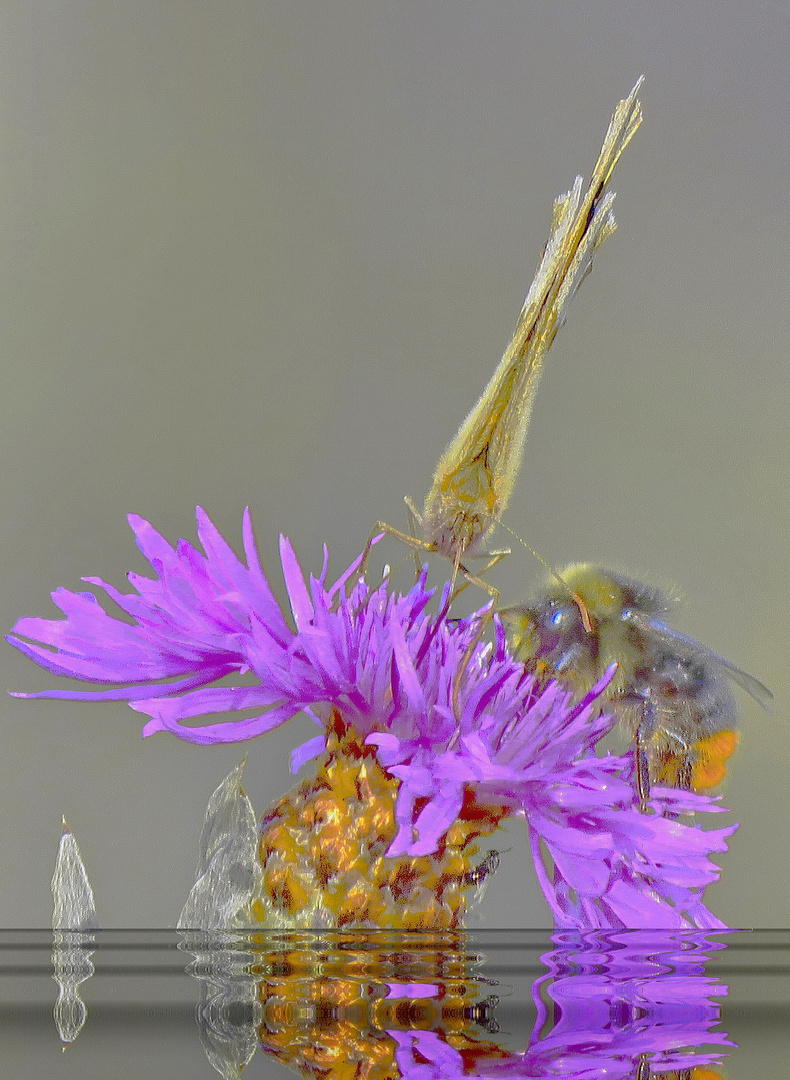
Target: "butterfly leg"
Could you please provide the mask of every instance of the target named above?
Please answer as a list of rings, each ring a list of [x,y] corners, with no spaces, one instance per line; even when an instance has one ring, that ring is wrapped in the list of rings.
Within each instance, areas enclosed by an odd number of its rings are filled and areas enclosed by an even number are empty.
[[[383,521],[377,521],[366,543],[360,563],[360,576],[364,576],[367,570],[367,564],[374,541],[382,533],[392,536],[404,543],[415,551],[415,558],[418,568],[418,573],[421,568],[417,556],[417,551],[430,552],[432,549],[428,543],[411,534],[407,534]]]
[[[410,496],[405,496],[404,499],[406,506],[409,519],[409,533],[414,542],[414,557],[417,577],[419,577],[422,568],[418,557],[417,550],[422,549],[428,551],[432,550],[432,546],[425,541],[418,538],[416,531],[416,526],[418,522],[422,525],[423,520],[421,515],[415,506]]]
[[[499,563],[505,556],[510,554],[510,548],[502,551],[480,553],[477,557],[490,559],[478,574],[473,574],[468,567],[459,561],[458,568],[465,579],[464,583],[457,588],[453,594],[453,600],[471,584],[476,586],[487,592],[492,599],[499,599],[500,591],[485,581],[482,576]]]
[[[459,698],[461,685],[475,650],[479,644],[486,629],[493,618],[493,610],[487,610],[482,613],[479,625],[462,658],[453,682],[452,695],[453,714],[460,721],[461,712]]]

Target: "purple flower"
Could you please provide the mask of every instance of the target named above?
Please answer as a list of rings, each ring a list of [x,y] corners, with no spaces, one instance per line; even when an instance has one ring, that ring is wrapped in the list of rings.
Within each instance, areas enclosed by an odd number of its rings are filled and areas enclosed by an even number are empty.
[[[426,612],[433,595],[422,576],[405,596],[393,592],[387,581],[374,589],[357,576],[359,559],[330,586],[326,550],[321,575],[306,582],[289,542],[281,538],[281,557],[293,625],[282,611],[259,564],[249,513],[244,517],[245,566],[199,508],[198,533],[205,555],[182,539],[174,550],[144,519],[129,516],[138,545],[158,576],[128,575],[136,593],[123,594],[97,578],[84,579],[105,591],[134,624],[108,616],[93,594],[58,589],[52,596],[66,620],[20,619],[8,641],[49,671],[84,680],[125,685],[100,691],[58,690],[20,696],[86,700],[123,699],[150,717],[143,736],[166,730],[194,744],[247,741],[306,711],[321,728],[336,714],[369,745],[375,745],[380,763],[400,781],[396,807],[398,832],[387,854],[420,856],[434,852],[469,800],[527,817],[537,872],[559,927],[722,927],[701,902],[704,887],[719,874],[707,855],[722,850],[733,828],[709,831],[674,820],[675,814],[716,809],[711,798],[657,788],[653,793],[654,815],[641,814],[634,801],[632,756],[597,758],[594,745],[611,728],[611,717],[595,714],[595,702],[614,671],[578,704],[558,683],[540,687],[507,652],[501,627],[492,646],[478,640],[488,608],[456,622]],[[326,739],[321,734],[293,752],[293,769],[324,751]],[[195,726],[185,722],[208,714],[253,710],[254,716]],[[218,679],[253,673],[255,685],[215,686]]]
[[[401,780],[398,804],[399,833],[389,851],[419,855],[434,850],[443,832],[458,813],[465,791],[472,787],[479,802],[517,802],[528,823],[532,853],[541,886],[558,927],[619,928],[723,928],[702,902],[704,890],[719,875],[719,868],[708,859],[710,851],[726,851],[726,839],[738,826],[708,831],[674,820],[678,814],[718,810],[715,799],[672,789],[655,789],[651,800],[657,813],[646,816],[635,805],[632,755],[596,757],[595,744],[611,728],[611,717],[591,715],[597,698],[614,674],[614,669],[580,702],[573,706],[570,693],[554,682],[541,692],[529,679],[509,685],[512,674],[500,629],[493,658],[476,654],[476,663],[484,667],[488,677],[479,683],[472,669],[457,694],[459,719],[449,740],[405,739],[394,733],[374,733],[367,740],[378,745],[381,763]],[[485,700],[493,682],[500,685],[500,695],[494,708]]]

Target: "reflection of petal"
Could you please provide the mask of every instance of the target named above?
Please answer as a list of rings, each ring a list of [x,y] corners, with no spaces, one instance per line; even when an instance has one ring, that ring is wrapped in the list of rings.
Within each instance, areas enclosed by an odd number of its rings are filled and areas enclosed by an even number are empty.
[[[53,1014],[60,1041],[65,1045],[73,1042],[83,1027],[87,1017],[87,1009],[80,996],[78,987],[95,972],[90,958],[95,944],[95,935],[84,932],[98,927],[93,896],[78,846],[64,819],[52,883],[54,906],[52,924],[54,932],[52,958],[54,979],[58,986],[58,997]]]
[[[195,882],[177,923],[179,929],[222,930],[250,924],[251,920],[249,907],[260,871],[257,859],[258,829],[255,814],[249,799],[241,786],[244,761],[224,779],[209,800],[200,841],[200,856]]]
[[[725,948],[724,943],[708,940],[704,933],[691,931],[575,933],[567,932],[553,935],[560,947],[542,957],[550,972],[536,981],[531,992],[539,1011],[529,1052],[535,1063],[541,1061],[547,1075],[586,1078],[632,1078],[642,1063],[649,1069],[664,1071],[720,1062],[721,1053],[696,1053],[693,1047],[733,1045],[722,1032],[713,1030],[720,1022],[720,1006],[711,999],[727,995],[727,987],[703,972],[709,951]],[[556,1021],[549,1032],[540,1037],[548,1018]],[[546,1000],[554,1004],[554,1018],[546,1014]]]
[[[257,999],[257,977],[250,973],[250,965],[255,958],[250,952],[240,951],[245,939],[238,934],[216,932],[212,933],[186,932],[178,947],[192,952],[196,959],[185,970],[201,982],[201,999],[196,1008],[196,1017],[201,1042],[211,1066],[227,1080],[236,1080],[255,1053],[258,1045],[258,1031],[261,1021],[261,1006]]]
[[[465,1070],[463,1056],[435,1034],[428,1031],[412,1031],[406,1032],[390,1031],[389,1033],[399,1045],[395,1055],[401,1077],[411,1080],[452,1080],[468,1075]]]
[[[722,1033],[711,1029],[720,1022],[718,1007],[711,999],[726,994],[728,988],[704,974],[705,950],[725,948],[722,943],[707,941],[702,933],[630,934],[626,933],[555,934],[558,948],[542,957],[550,971],[534,983],[532,993],[538,1016],[525,1052],[477,1056],[472,1063],[441,1031],[388,1031],[398,1046],[396,1057],[403,1080],[452,1080],[458,1076],[507,1080],[555,1077],[564,1080],[646,1080],[692,1069],[719,1064],[722,1052],[706,1052],[709,1046],[733,1046]]]

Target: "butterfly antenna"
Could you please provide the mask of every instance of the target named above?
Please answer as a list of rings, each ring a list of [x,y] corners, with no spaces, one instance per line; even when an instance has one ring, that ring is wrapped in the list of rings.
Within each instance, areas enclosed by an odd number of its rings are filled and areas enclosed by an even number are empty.
[[[557,570],[519,535],[502,521],[498,523],[530,552],[533,556],[551,575],[562,587],[577,606],[584,630],[588,634],[592,634],[593,630],[592,619],[586,604],[582,598],[563,578]]]

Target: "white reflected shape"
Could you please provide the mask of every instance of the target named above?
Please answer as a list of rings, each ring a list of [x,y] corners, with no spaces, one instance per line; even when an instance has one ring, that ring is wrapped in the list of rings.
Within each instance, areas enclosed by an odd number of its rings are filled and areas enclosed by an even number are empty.
[[[56,931],[54,935],[52,956],[54,981],[58,984],[58,996],[53,1012],[58,1035],[64,1048],[76,1039],[87,1019],[87,1009],[80,995],[79,986],[94,974],[94,967],[90,958],[96,943],[94,934],[75,931]]]
[[[249,799],[241,786],[244,760],[225,779],[214,792],[209,801],[200,841],[200,856],[196,874],[196,881],[182,910],[177,925],[179,929],[226,930],[247,926],[251,923],[250,905],[260,873],[257,855],[258,843],[258,829],[256,817]]]
[[[63,831],[60,841],[51,885],[54,902],[52,921],[52,930],[86,931],[98,928],[93,892],[89,882],[77,843],[66,822],[63,817]]]
[[[95,972],[90,958],[96,942],[91,930],[98,929],[93,893],[88,879],[77,843],[64,818],[63,831],[59,845],[52,885],[54,904],[52,926],[54,931],[52,956],[53,978],[58,986],[58,995],[53,1014],[59,1037],[64,1047],[75,1040],[87,1020],[87,1009],[80,995],[79,986]]]
[[[258,998],[259,976],[250,970],[257,958],[253,953],[244,950],[246,935],[237,933],[217,931],[207,932],[186,931],[178,948],[190,951],[196,959],[185,970],[201,983],[201,996],[196,1011],[200,1040],[210,1064],[226,1080],[239,1080],[242,1071],[256,1053],[259,1043],[259,1030],[263,1017],[262,1006]]]

